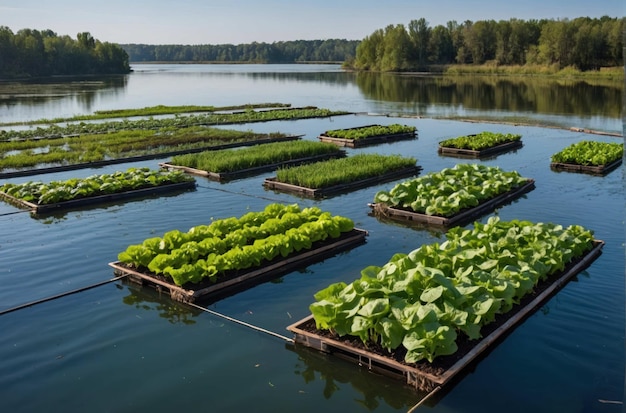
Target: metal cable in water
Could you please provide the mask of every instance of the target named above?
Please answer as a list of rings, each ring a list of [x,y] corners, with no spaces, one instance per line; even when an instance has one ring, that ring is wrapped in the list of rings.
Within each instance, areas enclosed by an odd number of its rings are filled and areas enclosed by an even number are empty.
[[[0,316],[5,314],[29,307],[46,302],[91,289],[97,287],[125,278],[128,275],[126,274],[117,277],[84,287],[77,289],[58,294],[53,296],[41,299],[20,305],[15,307],[0,311]]]
[[[279,334],[245,322],[225,315],[214,311],[204,307],[199,306],[193,303],[188,303],[186,304],[198,309],[207,312],[211,314],[227,320],[244,326],[252,329],[256,331],[264,333],[281,339],[287,342],[293,343],[295,341],[288,337]]]

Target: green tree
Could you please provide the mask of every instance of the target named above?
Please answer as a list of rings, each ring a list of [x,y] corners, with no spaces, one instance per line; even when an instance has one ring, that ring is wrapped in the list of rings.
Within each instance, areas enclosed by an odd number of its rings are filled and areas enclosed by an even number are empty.
[[[419,19],[410,21],[408,27],[408,36],[410,40],[410,50],[407,54],[409,59],[414,67],[420,67],[424,66],[428,63],[431,29],[428,23],[423,17]]]
[[[429,62],[436,64],[447,64],[454,63],[455,53],[451,34],[447,28],[441,24],[432,29],[430,36],[429,44],[428,48],[429,52]]]

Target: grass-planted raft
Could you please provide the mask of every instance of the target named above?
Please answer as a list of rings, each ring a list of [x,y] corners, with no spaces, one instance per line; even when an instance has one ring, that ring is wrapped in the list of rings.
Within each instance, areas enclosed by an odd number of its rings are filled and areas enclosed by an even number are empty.
[[[389,359],[388,366],[400,374],[409,372],[407,379],[420,388],[429,390],[446,382],[503,334],[536,308],[544,300],[571,277],[598,256],[603,243],[594,239],[591,231],[577,225],[565,227],[555,224],[514,220],[506,223],[493,216],[484,224],[476,222],[472,229],[455,228],[446,233],[446,241],[422,246],[408,253],[397,253],[383,266],[368,266],[363,269],[359,278],[350,283],[341,282],[332,284],[314,295],[315,301],[309,306],[312,316],[289,327],[296,333],[296,342],[320,344],[321,349],[331,349],[354,354],[354,359],[366,364],[373,354],[382,356],[375,359],[379,366]],[[543,292],[534,291],[541,286]],[[320,338],[324,344],[315,343]]]
[[[131,245],[118,255],[119,262],[110,264],[117,270],[135,275],[169,288],[173,298],[183,301],[193,301],[198,297],[230,287],[235,287],[267,274],[274,275],[337,252],[364,241],[365,231],[354,229],[354,223],[349,218],[332,215],[316,207],[302,208],[297,205],[270,204],[262,211],[247,213],[240,217],[233,217],[216,220],[207,225],[195,226],[188,231],[172,230],[159,237],[146,239],[141,244]]]
[[[439,142],[438,152],[443,154],[478,157],[500,153],[522,146],[521,135],[517,134],[484,131],[477,134],[461,136],[454,138],[444,140]]]
[[[150,189],[160,188],[177,189],[195,187],[195,180],[179,171],[152,170],[148,168],[130,168],[125,171],[120,171],[110,174],[93,175],[85,178],[74,178],[62,181],[52,181],[48,183],[37,181],[31,181],[20,184],[6,183],[0,187],[0,196],[19,205],[38,211],[46,210],[46,206],[52,206],[57,209],[63,206],[71,206],[93,202],[99,200],[109,200],[116,199],[116,195],[124,194],[124,198],[133,193],[148,194]]]
[[[412,126],[397,124],[389,125],[371,125],[344,129],[328,130],[319,136],[320,141],[325,142],[330,142],[340,146],[353,147],[359,147],[378,143],[389,142],[399,140],[412,139],[416,137],[417,128]]]
[[[534,187],[534,181],[523,177],[516,171],[505,171],[499,168],[478,164],[458,164],[452,168],[448,168],[397,184],[389,191],[379,191],[374,198],[373,209],[385,216],[418,222],[447,225],[451,225],[486,211],[498,204],[514,198]]]
[[[551,156],[551,168],[559,170],[576,171],[602,174],[607,173],[614,169],[621,164],[624,153],[624,143],[591,141],[585,140],[571,145],[556,153]]]
[[[281,166],[297,164],[332,158],[345,156],[345,152],[335,145],[312,141],[296,140],[298,141],[281,142],[259,145],[252,147],[205,152],[174,156],[171,161],[163,166],[174,168],[181,168],[188,172],[220,179],[232,178],[243,175],[275,169]]]
[[[420,168],[416,164],[416,158],[394,155],[366,154],[357,154],[349,157],[278,169],[275,178],[267,178],[264,184],[267,188],[317,197],[344,191],[417,174]]]

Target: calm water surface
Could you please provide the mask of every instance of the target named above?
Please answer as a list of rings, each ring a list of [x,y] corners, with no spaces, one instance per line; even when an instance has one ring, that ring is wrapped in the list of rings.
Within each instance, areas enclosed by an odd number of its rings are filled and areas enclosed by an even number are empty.
[[[424,395],[335,358],[292,346],[281,340],[174,302],[151,290],[118,282],[0,315],[0,412],[76,411],[133,412],[201,411],[400,412],[410,410]],[[584,225],[607,243],[601,256],[506,338],[457,383],[417,411],[450,412],[621,412],[624,389],[624,241],[624,166],[604,177],[550,171],[549,155],[576,141],[587,139],[619,142],[619,138],[583,134],[560,129],[385,116],[350,115],[332,118],[240,125],[231,128],[304,134],[304,139],[314,140],[324,130],[370,124],[404,123],[418,127],[419,139],[348,151],[357,152],[399,153],[416,157],[426,173],[469,161],[437,155],[437,142],[444,138],[488,130],[523,134],[523,148],[482,162],[515,171],[536,180],[536,188],[517,201],[495,211],[502,218]],[[221,184],[197,177],[197,190],[167,197],[151,198],[37,217],[0,202],[1,311],[112,278],[113,274],[107,264],[129,245],[174,229],[183,230],[218,219],[262,209],[270,202],[298,203],[350,217],[370,233],[364,245],[214,303],[205,304],[208,308],[288,337],[285,327],[307,315],[313,294],[333,282],[354,280],[364,266],[384,264],[395,252],[408,252],[423,244],[442,241],[443,233],[382,222],[370,216],[367,204],[378,190],[390,188],[394,183],[378,185],[316,202],[262,189],[266,174]],[[418,106],[434,117],[444,110],[454,111],[455,105],[435,96],[422,105],[416,96],[403,102],[390,88],[407,80],[373,80],[375,87],[363,86],[357,76],[322,66],[254,66],[216,66],[204,71],[195,66],[145,66],[135,68],[134,73],[109,85],[77,82],[31,85],[28,94],[15,92],[11,101],[3,88],[1,122],[63,116],[103,109],[190,104],[228,105],[255,102],[281,102],[363,112],[414,112]],[[493,113],[562,117],[566,126],[585,120],[609,130],[622,128],[619,119],[612,116],[614,109],[595,105],[589,118],[575,111],[541,112],[525,103],[521,110],[494,105]],[[37,176],[42,181],[86,176],[134,166],[156,167],[157,161]],[[425,84],[431,95],[465,97],[461,91],[440,92]],[[488,106],[465,109],[490,112]]]

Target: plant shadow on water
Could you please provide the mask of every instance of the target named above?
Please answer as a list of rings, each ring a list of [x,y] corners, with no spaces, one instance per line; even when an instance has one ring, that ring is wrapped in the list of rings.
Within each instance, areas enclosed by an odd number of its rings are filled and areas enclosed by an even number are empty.
[[[123,298],[123,303],[141,310],[151,311],[153,310],[158,312],[160,317],[165,319],[172,324],[182,323],[188,325],[197,323],[193,318],[200,315],[202,311],[172,300],[165,294],[149,288],[145,288],[129,281],[122,282],[127,289],[129,294]]]

